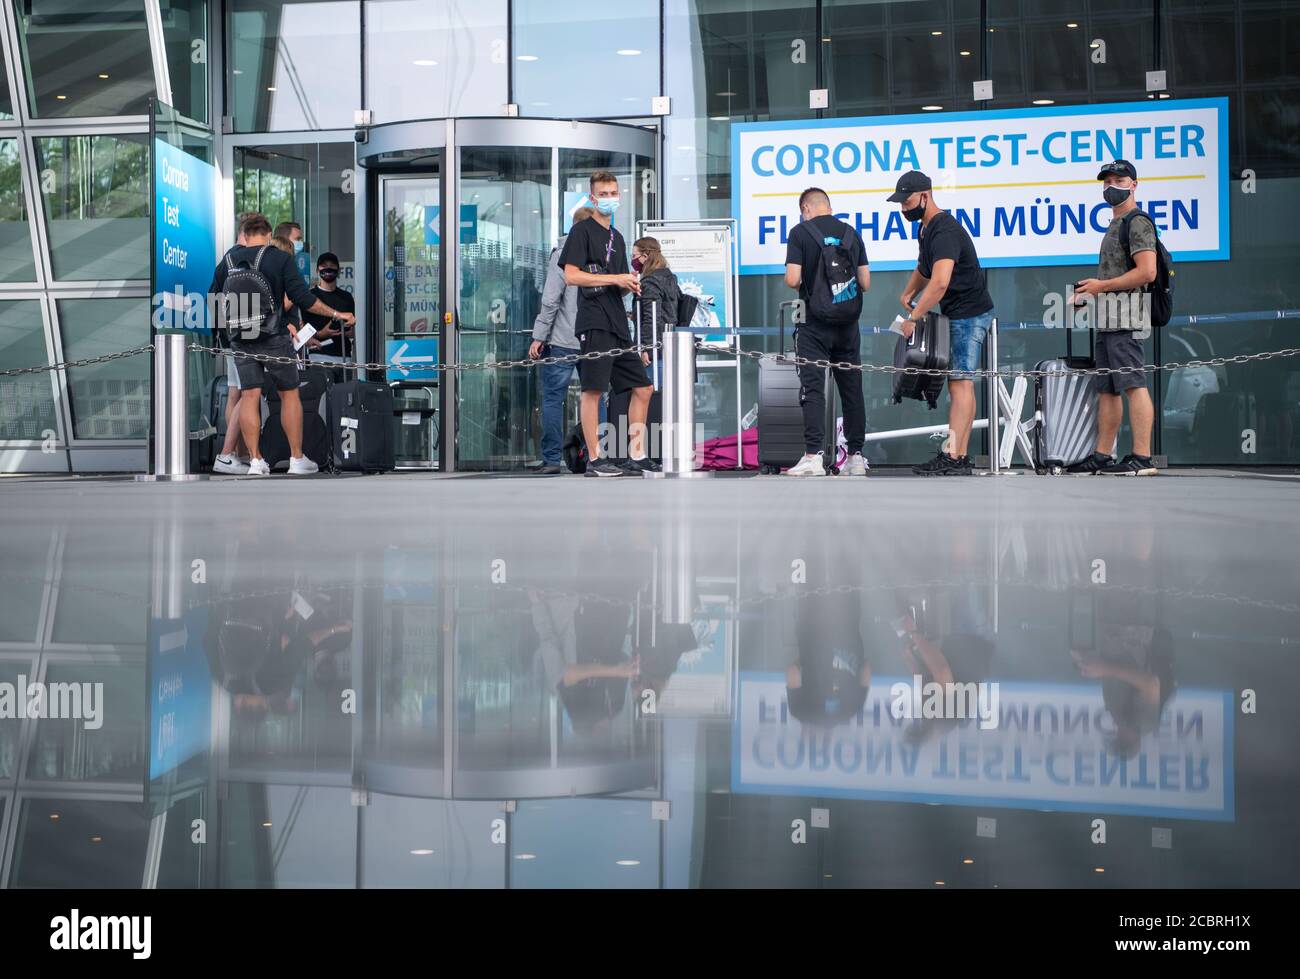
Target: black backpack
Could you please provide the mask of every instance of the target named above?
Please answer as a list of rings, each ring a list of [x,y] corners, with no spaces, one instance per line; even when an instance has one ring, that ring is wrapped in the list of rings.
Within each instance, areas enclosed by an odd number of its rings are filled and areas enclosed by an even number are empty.
[[[857,279],[857,267],[852,255],[853,230],[846,225],[843,237],[822,236],[819,240],[811,225],[803,228],[812,236],[820,249],[821,255],[813,280],[808,287],[808,318],[830,325],[856,324],[861,316],[862,298]]]
[[[245,258],[236,265],[229,252],[225,258],[227,273],[221,295],[221,320],[231,340],[252,341],[275,334],[280,321],[279,306],[272,286],[260,271],[260,264],[265,253],[272,246],[266,245],[260,248],[251,264]]]
[[[1140,215],[1150,221],[1156,234],[1156,278],[1142,289],[1150,298],[1151,327],[1161,327],[1167,325],[1172,317],[1174,278],[1175,273],[1170,254],[1158,237],[1158,231],[1151,217],[1137,208],[1122,219],[1119,235],[1121,244],[1126,254],[1130,270],[1137,265],[1129,252],[1129,225],[1132,219]]]

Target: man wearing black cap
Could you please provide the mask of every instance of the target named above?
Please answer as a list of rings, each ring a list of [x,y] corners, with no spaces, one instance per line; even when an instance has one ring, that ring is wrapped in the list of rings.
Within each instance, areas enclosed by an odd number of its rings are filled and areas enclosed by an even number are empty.
[[[902,329],[907,337],[937,304],[950,325],[950,370],[948,385],[950,400],[950,453],[941,448],[934,460],[912,468],[914,473],[925,476],[974,475],[967,449],[976,409],[973,372],[980,366],[984,341],[993,320],[993,305],[971,236],[950,213],[937,208],[929,176],[915,170],[902,174],[889,201],[900,204],[903,217],[910,222],[921,221],[918,261],[899,300],[908,314]]]
[[[1136,207],[1137,171],[1131,162],[1118,159],[1102,167],[1097,177],[1104,183],[1103,197],[1112,207],[1112,220],[1101,244],[1097,277],[1083,280],[1075,285],[1076,296],[1090,297],[1096,334],[1095,365],[1105,368],[1141,368],[1145,353],[1137,334],[1150,326],[1149,314],[1133,316],[1134,298],[1140,301],[1143,289],[1157,275],[1157,231],[1151,218]],[[1154,408],[1143,371],[1132,371],[1094,377],[1098,395],[1098,441],[1093,455],[1068,469],[1076,473],[1134,476],[1158,474],[1150,455]],[[1123,394],[1128,400],[1134,451],[1117,463],[1112,455],[1123,416]],[[1122,240],[1127,225],[1127,248]]]

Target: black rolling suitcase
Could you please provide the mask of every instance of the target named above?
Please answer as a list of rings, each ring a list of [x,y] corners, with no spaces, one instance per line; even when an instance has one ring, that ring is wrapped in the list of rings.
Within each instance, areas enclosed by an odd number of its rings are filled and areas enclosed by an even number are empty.
[[[303,454],[323,470],[330,468],[330,443],[325,422],[321,415],[321,402],[330,382],[328,372],[319,366],[300,372],[299,396],[303,411]],[[278,392],[273,388],[266,388],[265,393],[268,412],[259,437],[259,448],[263,457],[272,469],[282,464],[287,466],[290,459],[290,447],[283,429],[280,415],[282,403]]]
[[[330,387],[328,395],[330,436],[334,469],[342,471],[383,472],[395,468],[395,447],[393,434],[394,404],[391,390],[386,384],[378,382],[350,381]]]
[[[1035,376],[1033,418],[1031,423],[1035,470],[1041,474],[1058,474],[1067,467],[1087,459],[1096,448],[1098,392],[1093,388],[1093,376],[1074,373],[1057,373],[1046,376]],[[1075,356],[1073,352],[1073,329],[1066,329],[1066,357],[1040,361],[1034,366],[1037,371],[1061,371],[1087,369],[1095,366],[1093,351],[1095,340],[1093,331],[1089,330],[1089,352],[1087,356]]]
[[[949,354],[950,336],[948,319],[931,311],[925,317],[923,322],[917,324],[910,338],[900,336],[895,349],[894,366],[899,369],[907,367],[935,370],[946,370],[949,366]],[[931,410],[935,408],[945,382],[945,375],[895,373],[893,388],[893,403],[900,404],[904,399],[925,400]]]
[[[759,360],[757,429],[759,474],[772,475],[796,464],[804,456],[804,429],[802,407],[800,401],[801,385],[797,365],[766,358]],[[829,473],[836,473],[837,436],[834,407],[836,390],[830,370],[826,370],[825,381],[827,422],[825,427],[828,444],[823,450],[825,467]],[[780,303],[779,350],[784,355],[784,321],[787,307],[795,308],[797,300]]]

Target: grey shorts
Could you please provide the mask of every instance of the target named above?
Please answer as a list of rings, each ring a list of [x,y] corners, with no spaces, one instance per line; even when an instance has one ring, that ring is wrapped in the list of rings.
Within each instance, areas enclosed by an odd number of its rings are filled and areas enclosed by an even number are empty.
[[[228,386],[233,389],[240,389],[241,387],[237,368],[234,356],[228,352],[225,356],[226,370]]]
[[[1144,363],[1144,351],[1142,342],[1130,331],[1118,331],[1098,330],[1096,338],[1095,355],[1096,367],[1103,368],[1141,367]],[[1093,381],[1094,389],[1104,394],[1120,394],[1129,389],[1144,387],[1146,382],[1145,372],[1141,371],[1128,372],[1094,376]]]

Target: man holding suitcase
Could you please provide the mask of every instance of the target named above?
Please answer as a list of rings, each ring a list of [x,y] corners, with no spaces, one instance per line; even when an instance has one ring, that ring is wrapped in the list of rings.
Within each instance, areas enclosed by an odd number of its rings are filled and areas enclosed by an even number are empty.
[[[858,323],[863,295],[869,288],[870,276],[864,245],[853,228],[834,216],[827,193],[813,186],[802,193],[799,202],[801,222],[788,234],[785,285],[797,290],[807,312],[806,322],[796,330],[794,344],[797,357],[860,364],[860,335]],[[825,476],[822,454],[825,443],[825,380],[823,368],[807,364],[799,366],[800,397],[804,426],[805,455],[785,473],[791,476]],[[833,369],[842,404],[848,456],[843,474],[865,476],[868,468],[862,453],[866,421],[861,375],[856,369]]]
[[[903,324],[904,335],[910,338],[917,324],[937,305],[949,322],[950,337],[949,420],[951,454],[941,448],[934,460],[912,468],[914,473],[924,476],[974,475],[967,449],[976,409],[973,372],[980,364],[984,342],[993,320],[993,305],[971,236],[951,214],[936,207],[930,178],[916,169],[902,175],[888,200],[900,204],[903,217],[910,222],[921,221],[918,262],[900,298],[908,317]]]
[[[1150,324],[1132,323],[1130,298],[1140,298],[1142,289],[1155,280],[1157,272],[1157,234],[1153,221],[1142,212],[1135,216],[1137,175],[1132,162],[1117,159],[1101,168],[1097,178],[1104,183],[1103,197],[1112,207],[1113,217],[1101,244],[1097,277],[1083,280],[1075,285],[1075,296],[1092,297],[1096,335],[1096,365],[1105,368],[1140,368],[1144,362],[1143,346],[1136,333]],[[1094,384],[1099,393],[1097,409],[1097,445],[1093,455],[1066,470],[1073,473],[1138,476],[1158,474],[1150,455],[1154,409],[1143,370],[1094,377]],[[1123,399],[1127,397],[1134,450],[1117,463],[1111,454],[1123,416]],[[1128,224],[1127,249],[1121,231]]]

